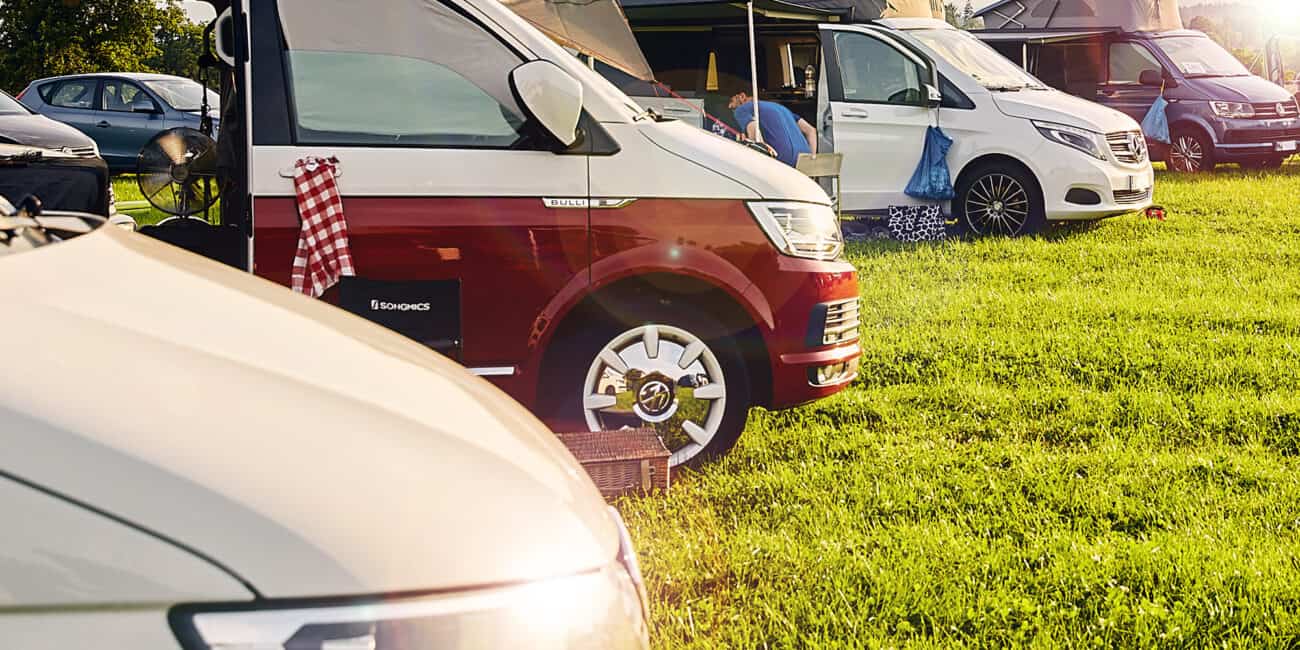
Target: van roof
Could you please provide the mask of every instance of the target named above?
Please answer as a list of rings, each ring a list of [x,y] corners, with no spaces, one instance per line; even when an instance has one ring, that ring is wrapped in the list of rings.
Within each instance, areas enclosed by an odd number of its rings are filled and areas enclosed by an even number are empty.
[[[891,18],[889,19],[882,19],[875,22],[891,28],[905,31],[912,30],[933,30],[937,29],[952,30],[956,30],[956,28],[945,21],[931,18]]]

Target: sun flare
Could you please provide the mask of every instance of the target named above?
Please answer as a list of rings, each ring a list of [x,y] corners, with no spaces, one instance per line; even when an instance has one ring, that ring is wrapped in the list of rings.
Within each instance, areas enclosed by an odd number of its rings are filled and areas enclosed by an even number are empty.
[[[1291,26],[1300,24],[1300,0],[1263,0],[1262,5],[1263,16],[1270,24],[1283,24]]]

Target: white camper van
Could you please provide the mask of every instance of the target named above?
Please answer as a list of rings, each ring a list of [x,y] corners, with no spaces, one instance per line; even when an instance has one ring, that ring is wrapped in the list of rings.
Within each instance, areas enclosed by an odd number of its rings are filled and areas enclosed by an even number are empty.
[[[1142,210],[1151,206],[1154,176],[1139,124],[1126,114],[1053,90],[968,33],[931,18],[892,18],[865,24],[844,24],[813,13],[817,27],[785,18],[786,12],[760,11],[756,41],[760,96],[785,105],[818,128],[822,150],[844,153],[840,202],[845,213],[877,214],[892,206],[920,203],[903,192],[921,158],[927,127],[938,124],[955,142],[947,157],[958,197],[948,206],[970,231],[980,234],[1022,235],[1036,232],[1052,221],[1091,220]],[[626,0],[627,16],[656,75],[685,98],[703,98],[702,104],[726,112],[727,79],[749,81],[746,27],[725,17],[725,6],[718,5],[717,27],[674,25],[650,4],[668,0]],[[693,60],[703,69],[716,62],[707,75],[690,73]],[[815,80],[805,79],[808,67],[821,71]]]

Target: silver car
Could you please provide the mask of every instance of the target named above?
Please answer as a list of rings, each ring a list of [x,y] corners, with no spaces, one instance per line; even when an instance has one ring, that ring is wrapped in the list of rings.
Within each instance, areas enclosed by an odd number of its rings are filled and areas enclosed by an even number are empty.
[[[0,538],[0,636],[4,646],[27,650],[81,648],[647,648],[644,592],[627,533],[573,458],[533,416],[491,386],[426,348],[345,312],[125,230],[91,221],[88,234],[60,241],[79,226],[65,218],[45,223],[0,216],[0,294],[4,295],[6,336],[0,338],[0,510],[8,521]]]

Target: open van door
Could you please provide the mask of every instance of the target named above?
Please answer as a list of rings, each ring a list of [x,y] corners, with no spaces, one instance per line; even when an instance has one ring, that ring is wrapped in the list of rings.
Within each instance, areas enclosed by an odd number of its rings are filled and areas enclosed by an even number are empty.
[[[844,211],[880,211],[890,206],[918,203],[903,192],[921,159],[927,128],[935,124],[938,108],[937,94],[938,80],[935,64],[922,54],[908,47],[887,30],[865,25],[848,26],[823,24],[820,28],[829,110],[820,111],[823,131],[833,133],[834,150],[844,155],[841,184],[841,204]]]

